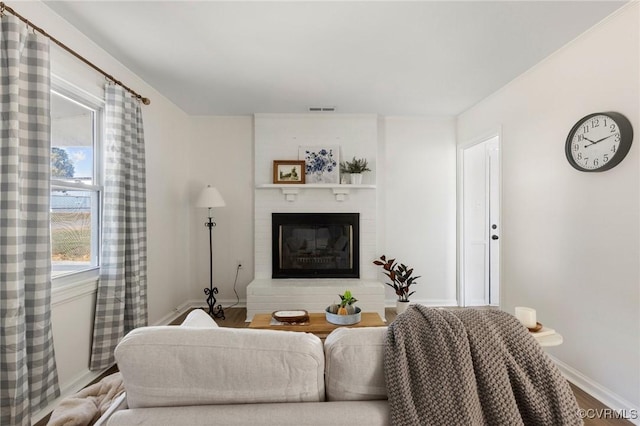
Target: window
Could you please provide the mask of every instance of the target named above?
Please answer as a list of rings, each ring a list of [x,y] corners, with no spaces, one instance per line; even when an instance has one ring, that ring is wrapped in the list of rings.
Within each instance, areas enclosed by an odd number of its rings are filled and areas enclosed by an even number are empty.
[[[51,232],[52,258],[52,275],[54,279],[78,272],[98,269],[99,263],[101,177],[100,172],[100,139],[99,124],[102,111],[100,106],[55,85],[51,98]]]

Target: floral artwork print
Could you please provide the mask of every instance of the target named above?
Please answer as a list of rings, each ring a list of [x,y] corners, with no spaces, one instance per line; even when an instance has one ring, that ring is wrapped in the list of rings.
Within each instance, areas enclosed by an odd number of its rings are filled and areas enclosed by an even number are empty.
[[[319,146],[315,147],[299,147],[299,159],[305,161],[305,165],[306,183],[318,183],[335,184],[339,183],[339,146]]]

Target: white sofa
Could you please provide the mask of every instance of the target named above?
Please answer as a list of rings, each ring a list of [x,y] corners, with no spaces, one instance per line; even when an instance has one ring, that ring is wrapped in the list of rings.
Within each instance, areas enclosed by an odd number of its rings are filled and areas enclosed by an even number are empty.
[[[108,426],[141,424],[156,425],[319,425],[338,424],[361,425],[389,425],[389,412],[383,368],[383,361],[386,327],[358,328],[340,328],[331,333],[324,343],[317,337],[309,333],[262,330],[221,328],[202,310],[191,312],[181,327],[164,326],[139,328],[129,333],[116,348],[115,357],[123,376],[126,393],[106,416]]]

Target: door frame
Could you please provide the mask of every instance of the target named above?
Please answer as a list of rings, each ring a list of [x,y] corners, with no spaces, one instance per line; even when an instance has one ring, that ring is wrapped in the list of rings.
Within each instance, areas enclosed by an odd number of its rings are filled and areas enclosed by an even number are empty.
[[[498,188],[498,196],[499,206],[498,213],[500,220],[500,230],[499,234],[501,239],[504,234],[503,216],[502,212],[503,208],[503,202],[502,197],[503,191],[502,178],[503,174],[502,165],[502,125],[495,130],[458,144],[457,149],[457,170],[456,175],[457,197],[457,245],[456,249],[457,253],[456,266],[457,271],[456,278],[456,294],[458,306],[465,306],[464,258],[464,243],[465,239],[463,222],[464,204],[464,187],[463,183],[464,171],[464,151],[469,148],[497,137],[498,151],[498,167],[499,171]],[[503,271],[502,253],[505,251],[501,248],[498,256],[499,264],[499,274],[502,281]],[[503,286],[501,282],[499,288],[498,307],[503,306]]]

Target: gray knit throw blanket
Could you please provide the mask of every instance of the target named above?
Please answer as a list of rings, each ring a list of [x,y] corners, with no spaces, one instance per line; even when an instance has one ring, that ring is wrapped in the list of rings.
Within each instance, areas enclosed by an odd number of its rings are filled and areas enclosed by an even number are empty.
[[[555,426],[584,424],[578,415],[578,406],[573,392],[557,368],[524,326],[512,315],[499,310],[461,309],[446,310],[414,305],[389,325],[384,365],[392,425],[416,426],[421,425],[516,425]]]

